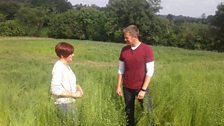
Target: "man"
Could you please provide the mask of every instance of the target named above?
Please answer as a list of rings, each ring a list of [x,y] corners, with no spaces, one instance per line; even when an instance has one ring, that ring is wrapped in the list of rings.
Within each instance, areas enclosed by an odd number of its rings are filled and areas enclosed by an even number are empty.
[[[142,108],[143,108],[143,100],[145,96],[146,98],[147,110],[149,113],[151,110],[150,99],[148,90],[148,86],[154,72],[154,57],[152,49],[147,45],[141,42],[140,41],[138,37],[139,36],[139,32],[138,28],[134,25],[130,25],[123,30],[124,35],[124,39],[127,45],[121,50],[119,61],[118,79],[116,92],[118,96],[122,96],[121,85],[121,81],[123,84],[123,91],[125,102],[125,109],[127,117],[127,122],[128,126],[134,126],[135,123],[134,118],[134,109],[135,97],[137,96],[138,101],[139,101]]]

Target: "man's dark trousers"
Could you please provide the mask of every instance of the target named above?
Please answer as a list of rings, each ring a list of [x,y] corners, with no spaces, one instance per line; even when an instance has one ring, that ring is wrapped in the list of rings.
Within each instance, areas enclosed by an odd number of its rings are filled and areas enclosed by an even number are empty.
[[[135,102],[135,97],[139,95],[138,94],[140,90],[135,89],[131,89],[123,87],[124,96],[125,102],[125,106],[126,104],[125,108],[127,119],[127,126],[134,126],[135,124],[134,116]],[[151,97],[150,99],[148,88],[145,95],[145,96],[147,111],[148,112],[152,111],[151,110]],[[143,99],[140,100],[139,98],[138,100],[142,109],[144,109],[143,106]]]

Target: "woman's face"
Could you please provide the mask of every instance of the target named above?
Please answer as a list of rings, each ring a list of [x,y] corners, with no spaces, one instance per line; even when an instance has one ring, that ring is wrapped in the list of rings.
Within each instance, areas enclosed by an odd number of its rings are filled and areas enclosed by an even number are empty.
[[[73,59],[74,53],[73,53],[68,56],[69,57],[64,58],[67,63],[70,63]]]

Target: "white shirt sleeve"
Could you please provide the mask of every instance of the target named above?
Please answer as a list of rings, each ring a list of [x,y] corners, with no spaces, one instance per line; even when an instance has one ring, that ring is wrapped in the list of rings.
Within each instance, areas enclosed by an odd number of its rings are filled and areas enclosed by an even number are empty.
[[[63,88],[61,84],[62,82],[62,78],[63,80],[62,76],[62,72],[59,66],[56,65],[53,69],[52,72],[51,88],[51,93],[57,95],[61,94],[63,90]]]
[[[125,67],[124,66],[124,62],[123,61],[119,61],[119,65],[118,74],[124,74]]]
[[[147,73],[145,74],[151,77],[153,76],[154,72],[154,61],[146,63],[146,71]]]
[[[54,64],[54,66],[52,72],[51,88],[51,93],[55,95],[59,95],[65,92],[65,89],[70,89],[66,86],[68,85],[63,83],[69,83],[65,81],[68,80],[63,77],[67,77],[63,74],[65,73],[64,68],[64,66],[62,62],[58,61]],[[64,84],[64,88],[63,86]]]
[[[146,75],[150,76],[151,78],[153,76],[154,72],[154,61],[146,63]],[[119,61],[119,65],[118,74],[124,74],[125,67],[123,66],[125,65],[123,61]]]

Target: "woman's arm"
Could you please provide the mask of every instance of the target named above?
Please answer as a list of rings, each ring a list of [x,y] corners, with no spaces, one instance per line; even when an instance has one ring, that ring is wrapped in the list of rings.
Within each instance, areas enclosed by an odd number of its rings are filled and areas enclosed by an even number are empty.
[[[76,85],[76,92],[73,93],[72,92],[71,97],[76,99],[77,98],[81,98],[83,95],[83,91],[80,85]]]

